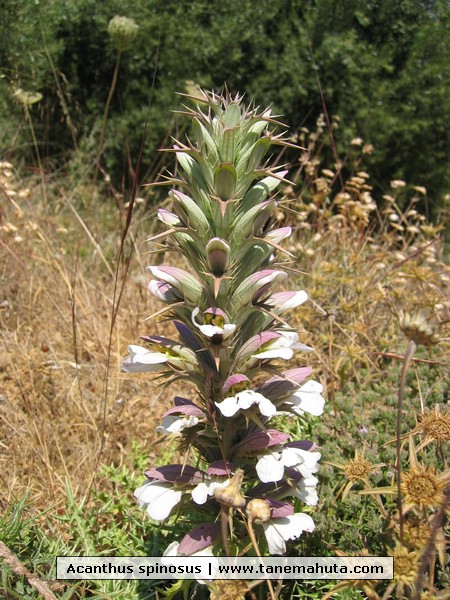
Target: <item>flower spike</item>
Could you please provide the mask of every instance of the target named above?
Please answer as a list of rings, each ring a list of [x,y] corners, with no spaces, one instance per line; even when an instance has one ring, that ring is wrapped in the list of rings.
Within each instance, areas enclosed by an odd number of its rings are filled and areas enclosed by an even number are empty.
[[[284,318],[286,313],[298,310],[308,298],[306,291],[287,291],[279,287],[294,271],[278,258],[289,253],[281,246],[291,233],[291,227],[273,227],[275,213],[282,209],[275,192],[287,179],[287,170],[267,166],[270,145],[292,146],[283,133],[273,132],[280,124],[271,111],[244,105],[241,97],[226,90],[223,95],[201,91],[184,95],[187,103],[180,112],[194,124],[189,140],[175,142],[170,150],[178,162],[177,177],[165,176],[161,184],[173,187],[169,193],[170,204],[156,213],[165,231],[156,233],[150,241],[158,244],[158,252],[168,247],[182,255],[185,264],[150,266],[149,292],[165,306],[159,313],[171,318],[179,337],[173,340],[161,335],[145,335],[144,346],[130,345],[121,369],[127,372],[159,372],[166,387],[175,381],[186,386],[186,398],[177,395],[170,406],[165,406],[157,432],[176,439],[185,458],[184,464],[169,464],[146,470],[146,481],[134,494],[151,519],[163,521],[181,507],[186,518],[200,507],[205,522],[195,526],[180,540],[171,541],[162,558],[169,564],[173,557],[230,554],[230,537],[237,554],[246,552],[253,544],[257,555],[285,553],[287,542],[315,529],[311,515],[293,511],[292,497],[310,507],[317,505],[317,473],[321,456],[313,441],[292,439],[289,434],[273,427],[272,419],[278,415],[288,415],[293,419],[310,415],[321,416],[324,406],[321,383],[308,379],[313,369],[300,366],[280,371],[280,365],[293,358],[297,351],[311,351]],[[261,528],[260,542],[256,540],[253,527]]]

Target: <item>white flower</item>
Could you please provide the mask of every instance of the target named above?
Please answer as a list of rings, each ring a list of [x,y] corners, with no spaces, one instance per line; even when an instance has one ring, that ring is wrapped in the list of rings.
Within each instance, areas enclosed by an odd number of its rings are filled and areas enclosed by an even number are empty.
[[[150,280],[148,287],[149,291],[158,299],[162,301],[171,302],[176,302],[182,300],[183,296],[179,293],[175,287],[165,282],[157,280]]]
[[[214,496],[215,489],[228,487],[230,480],[220,481],[216,479],[213,480],[207,481],[199,483],[191,492],[192,498],[197,504],[204,504],[207,500],[209,496]]]
[[[267,541],[270,554],[283,554],[286,550],[286,546],[285,541],[298,538],[304,531],[312,532],[315,527],[313,520],[309,515],[302,513],[295,513],[289,516],[272,519],[266,523],[262,523]]]
[[[318,496],[316,488],[318,480],[315,476],[311,475],[310,476],[301,478],[297,483],[296,481],[296,486],[293,491],[290,495],[292,495],[302,500],[306,505],[311,506],[316,506],[318,502]]]
[[[280,452],[271,452],[261,457],[257,462],[256,469],[259,479],[264,483],[280,481],[283,478],[285,467],[292,467],[304,477],[309,477],[314,473],[318,471],[318,462],[321,456],[320,452],[312,452],[293,447],[286,447]]]
[[[251,358],[256,359],[260,359],[279,358],[289,360],[294,354],[294,350],[311,351],[312,349],[304,344],[298,343],[298,336],[295,332],[285,331],[277,331],[278,337],[267,342],[255,354],[251,355]]]
[[[172,485],[165,484],[158,481],[150,481],[135,490],[134,494],[142,508],[147,504],[147,514],[153,519],[159,521],[163,520],[168,517],[173,508],[180,502],[183,492],[179,490],[175,490]]]
[[[181,546],[179,542],[174,541],[167,547],[162,556],[165,557],[173,557],[179,556],[178,551],[178,547]],[[190,556],[212,556],[212,544],[203,549],[195,552]],[[165,564],[170,563],[170,561],[161,561]],[[179,555],[182,556],[186,555]]]
[[[249,408],[253,405],[257,404],[262,415],[269,417],[274,415],[277,411],[275,405],[261,394],[252,390],[244,390],[233,396],[228,397],[219,403],[215,403],[225,417],[232,417],[241,410],[245,410]]]
[[[161,433],[170,434],[179,433],[185,429],[191,427],[195,426],[199,421],[198,417],[192,415],[187,417],[178,415],[168,415],[164,417],[163,416],[162,425],[156,427],[156,432]]]
[[[206,556],[210,558],[211,566],[211,573],[215,576],[218,565],[218,560],[213,555],[213,546],[210,545],[189,555],[179,554],[178,549],[181,543],[174,541],[167,547],[162,556],[161,561],[162,564],[173,564],[177,566],[181,563],[177,561],[171,561],[170,558],[173,557],[183,556],[183,566],[193,567],[194,568],[198,565],[198,561],[195,560],[195,557],[202,556]],[[205,585],[208,580],[196,579],[198,583]],[[193,561],[188,559],[193,556]]]
[[[275,314],[280,315],[289,310],[296,308],[305,302],[308,298],[308,294],[303,290],[299,291],[279,292],[271,295],[265,302]]]
[[[121,369],[128,372],[149,372],[161,370],[163,363],[167,362],[168,358],[166,354],[159,352],[152,352],[143,347],[135,345],[128,346],[129,355],[122,364]]]
[[[323,410],[325,401],[321,394],[323,387],[320,383],[310,380],[305,383],[288,398],[283,403],[288,405],[291,411],[300,416],[307,412],[315,416],[319,416],[323,414]]]
[[[210,319],[212,323],[200,324],[194,318],[199,314],[200,310],[197,306],[192,313],[192,321],[195,327],[197,327],[204,336],[211,338],[215,336],[222,336],[225,340],[237,329],[235,324],[226,323],[222,311],[216,310],[219,314],[215,316],[212,312],[208,314],[206,310],[203,316],[211,315]]]

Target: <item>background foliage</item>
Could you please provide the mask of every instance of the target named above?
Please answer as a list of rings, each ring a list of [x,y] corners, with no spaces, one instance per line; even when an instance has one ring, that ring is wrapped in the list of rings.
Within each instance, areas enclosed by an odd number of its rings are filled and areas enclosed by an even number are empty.
[[[149,119],[144,164],[150,170],[155,149],[167,143],[167,133],[183,126],[183,120],[169,112],[179,104],[175,91],[185,91],[187,79],[207,88],[219,88],[225,81],[230,89],[257,98],[259,105],[272,104],[293,132],[304,126],[311,128],[324,108],[317,81],[319,76],[329,115],[339,115],[343,124],[338,155],[353,137],[375,145],[367,163],[380,194],[393,176],[428,188],[432,214],[442,207],[450,187],[447,167],[450,141],[447,125],[450,119],[449,76],[450,49],[446,43],[450,32],[450,5],[444,0],[350,0],[344,3],[334,0],[263,0],[257,4],[248,0],[230,0],[227,4],[216,0],[129,0],[126,10],[120,0],[74,0],[66,4],[49,0],[0,0],[1,25],[0,46],[0,98],[1,152],[16,163],[25,157],[27,166],[35,163],[35,152],[21,106],[13,101],[12,92],[18,88],[43,93],[43,100],[30,108],[40,152],[49,171],[55,166],[88,167],[94,162],[102,114],[116,59],[115,50],[107,35],[107,24],[116,13],[134,18],[140,28],[134,44],[123,56],[118,85],[111,107],[104,158],[107,170],[116,184],[132,173],[131,165],[135,163],[149,105]]]

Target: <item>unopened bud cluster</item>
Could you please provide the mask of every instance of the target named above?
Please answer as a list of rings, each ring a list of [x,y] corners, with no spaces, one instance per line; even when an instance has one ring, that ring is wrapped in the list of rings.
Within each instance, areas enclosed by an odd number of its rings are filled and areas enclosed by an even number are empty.
[[[115,47],[118,52],[124,52],[131,46],[138,32],[138,26],[133,19],[121,16],[115,16],[110,21],[108,25],[108,32]]]

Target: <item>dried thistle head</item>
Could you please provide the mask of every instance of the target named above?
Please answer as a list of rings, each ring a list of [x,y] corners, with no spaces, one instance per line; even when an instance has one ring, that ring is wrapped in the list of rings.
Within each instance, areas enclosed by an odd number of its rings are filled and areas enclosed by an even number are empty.
[[[241,580],[217,580],[208,585],[210,592],[210,600],[245,600],[246,596],[250,589],[247,583]]]
[[[404,522],[403,528],[404,540],[408,547],[418,550],[426,546],[430,538],[432,530],[430,524],[426,521],[417,518],[413,518]]]
[[[337,468],[343,472],[347,478],[347,482],[341,487],[336,496],[336,500],[342,493],[342,498],[344,501],[346,497],[355,483],[362,482],[366,488],[368,485],[370,475],[384,464],[374,464],[365,457],[366,446],[363,446],[361,452],[356,448],[354,458],[347,461],[343,464],[338,464],[329,461],[325,464],[329,464]]]
[[[409,470],[404,472],[402,476],[401,487],[402,493],[406,504],[420,507],[422,509],[429,508],[440,505],[444,502],[444,498],[445,482],[442,477],[437,475],[434,467],[426,467],[418,464]]]
[[[423,413],[419,418],[419,424],[417,428],[417,431],[425,435],[428,440],[440,442],[450,442],[450,409],[446,408],[441,411],[439,407],[436,405],[433,410],[425,409]]]
[[[445,490],[450,480],[450,469],[438,474],[434,467],[426,467],[419,463],[417,459],[417,452],[413,440],[412,434],[409,435],[409,457],[410,469],[402,474],[401,489],[405,504],[405,513],[411,505],[423,509],[430,508],[442,505],[445,501]]]
[[[397,541],[395,547],[392,549],[388,549],[387,555],[394,557],[394,581],[403,584],[410,585],[416,581],[418,575],[419,561],[419,553],[415,551],[411,551],[406,547]]]
[[[359,455],[355,454],[355,458],[345,463],[343,470],[345,474],[350,481],[363,481],[367,480],[371,473],[374,469],[374,465],[367,459],[365,458],[363,454]]]
[[[421,344],[425,346],[429,346],[437,344],[439,342],[439,338],[433,326],[430,325],[427,318],[423,312],[417,310],[410,312],[400,309],[399,314],[399,323],[402,330],[406,337],[414,341],[417,345]]]

